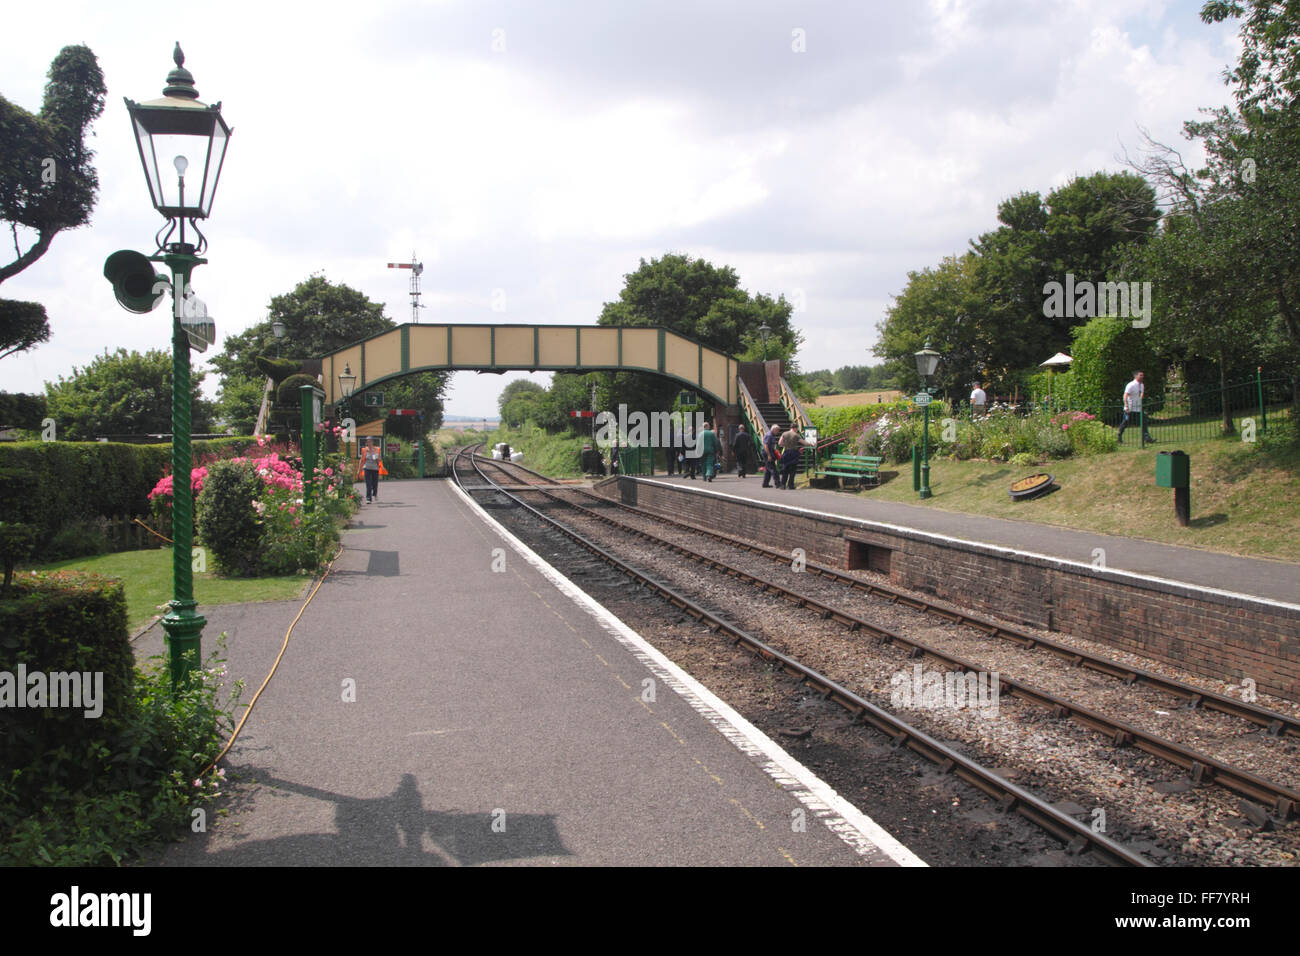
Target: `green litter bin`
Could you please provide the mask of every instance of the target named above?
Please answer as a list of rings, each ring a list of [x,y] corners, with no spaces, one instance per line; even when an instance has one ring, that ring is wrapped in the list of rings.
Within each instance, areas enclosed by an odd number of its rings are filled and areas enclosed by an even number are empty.
[[[1156,457],[1156,483],[1158,487],[1176,489],[1190,487],[1190,460],[1188,455],[1180,449],[1176,451],[1159,452]]]

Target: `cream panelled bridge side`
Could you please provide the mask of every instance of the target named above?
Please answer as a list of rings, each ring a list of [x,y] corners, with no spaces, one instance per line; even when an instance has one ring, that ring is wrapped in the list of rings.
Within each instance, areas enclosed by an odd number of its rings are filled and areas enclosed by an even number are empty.
[[[721,407],[738,403],[738,359],[661,327],[448,324],[434,325],[407,323],[322,356],[323,387],[330,403],[340,400],[338,376],[347,364],[357,376],[356,393],[413,372],[451,370],[498,371],[643,371],[667,376],[701,392]]]

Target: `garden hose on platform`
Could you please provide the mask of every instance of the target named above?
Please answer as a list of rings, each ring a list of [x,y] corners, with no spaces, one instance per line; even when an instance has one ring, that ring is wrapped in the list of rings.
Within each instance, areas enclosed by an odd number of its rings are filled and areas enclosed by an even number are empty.
[[[231,736],[221,751],[198,775],[201,777],[213,771],[230,750],[262,693],[266,688],[274,675],[285,652],[294,629],[332,569],[332,564],[341,554],[343,549],[341,544],[337,553],[331,558],[319,580],[314,587],[287,630],[280,650],[268,674],[250,700],[244,713],[236,725]]]

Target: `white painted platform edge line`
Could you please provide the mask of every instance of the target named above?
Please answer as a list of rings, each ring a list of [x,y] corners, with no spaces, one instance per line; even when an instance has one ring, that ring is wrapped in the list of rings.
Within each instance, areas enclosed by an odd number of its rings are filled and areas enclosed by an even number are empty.
[[[688,487],[691,492],[713,495],[742,503],[759,502],[798,513],[874,526],[909,534],[1042,560],[1086,571],[1096,570],[1091,564],[1051,555],[1027,551],[983,541],[971,540],[877,520],[828,512],[780,502],[768,502],[704,488]],[[1253,594],[1231,591],[1185,581],[1170,579],[1124,569],[1107,567],[1103,570],[1110,575],[1122,576],[1190,590],[1196,590],[1231,598],[1251,601],[1294,611],[1300,611],[1300,605]],[[666,488],[682,488],[678,485],[635,476],[641,480]],[[1079,531],[1088,534],[1102,534],[1098,532]],[[1143,542],[1154,544],[1161,542]]]
[[[581,606],[642,662],[747,756],[768,758],[760,768],[808,808],[822,823],[861,856],[880,854],[901,866],[928,867],[927,863],[861,811],[749,721],[661,653],[602,604],[580,589],[499,523],[453,482],[450,487],[497,533],[565,595]],[[790,782],[797,783],[803,790],[789,790]]]

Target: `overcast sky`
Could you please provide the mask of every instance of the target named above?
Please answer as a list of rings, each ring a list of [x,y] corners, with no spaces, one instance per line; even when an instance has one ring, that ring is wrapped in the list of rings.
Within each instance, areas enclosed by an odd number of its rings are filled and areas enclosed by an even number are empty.
[[[264,319],[268,302],[314,272],[363,291],[398,322],[409,321],[408,273],[384,267],[417,254],[425,264],[422,322],[592,323],[642,259],[680,252],[736,268],[744,288],[794,300],[805,369],[872,363],[877,324],[911,271],[934,265],[995,225],[997,202],[1024,189],[1046,193],[1077,174],[1119,169],[1122,149],[1137,150],[1139,126],[1180,145],[1181,122],[1231,100],[1221,74],[1237,58],[1237,22],[1207,27],[1197,16],[1203,0],[897,0],[891,3],[742,0],[411,2],[60,3],[23,4],[6,11],[0,94],[35,112],[51,60],[65,44],[86,43],[98,57],[108,85],[107,109],[94,127],[101,195],[90,225],[58,236],[42,260],[0,287],[1,296],[45,303],[53,332],[50,343],[0,362],[0,389],[34,392],[108,348],[169,348],[168,312],[134,315],[118,307],[101,272],[104,258],[119,247],[149,252],[161,218],[150,205],[123,100],[159,97],[179,39],[203,102],[221,101],[233,134],[207,234],[210,264],[196,269],[194,286],[225,336]],[[506,376],[456,374],[447,400],[448,414],[493,414]]]

